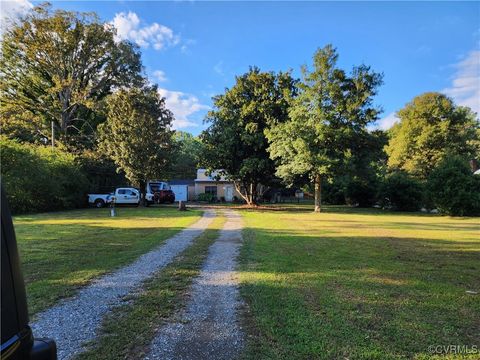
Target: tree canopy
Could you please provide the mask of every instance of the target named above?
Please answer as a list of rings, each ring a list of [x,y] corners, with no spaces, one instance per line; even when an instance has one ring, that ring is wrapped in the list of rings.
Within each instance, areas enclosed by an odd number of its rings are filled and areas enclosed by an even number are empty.
[[[350,156],[358,141],[366,136],[368,124],[376,120],[380,110],[372,105],[378,86],[382,83],[382,76],[364,65],[354,67],[350,75],[337,67],[338,53],[330,44],[315,53],[313,60],[313,70],[309,71],[306,66],[302,68],[303,80],[299,85],[300,90],[298,96],[292,99],[288,120],[271,128],[266,132],[270,145],[269,150],[272,158],[279,161],[276,174],[288,182],[296,175],[308,175],[315,185],[315,211],[320,211],[321,201],[321,177],[330,176],[344,164],[344,160]]]
[[[416,97],[397,113],[400,120],[390,131],[390,140],[386,150],[388,154],[388,164],[390,168],[402,169],[424,180],[438,164],[448,155],[458,155],[468,159],[478,157],[480,148],[480,126],[475,114],[469,108],[456,106],[452,100],[443,94],[433,92],[429,92]]]
[[[97,124],[96,118],[92,114],[102,106],[101,101],[114,89],[142,84],[140,54],[136,46],[124,41],[118,42],[114,40],[115,30],[113,26],[102,23],[94,13],[82,13],[51,9],[50,4],[36,7],[21,20],[18,25],[14,25],[3,34],[0,64],[0,103],[2,119],[7,130],[18,133],[30,140],[37,138],[50,139],[50,125],[52,121],[56,130],[65,141],[69,133],[78,134],[92,134]]]
[[[237,77],[235,85],[230,89],[226,89],[225,94],[214,97],[214,109],[208,113],[206,120],[210,125],[201,135],[205,148],[201,164],[211,171],[219,170],[218,175],[224,175],[234,182],[237,189],[248,204],[255,203],[261,191],[260,184],[268,186],[272,181],[275,175],[275,164],[267,152],[268,144],[264,132],[270,125],[283,123],[288,117],[289,98],[296,94],[296,82],[291,76],[289,72],[281,72],[277,74],[270,72],[261,72],[259,68],[253,67],[245,74]]]
[[[100,125],[100,149],[112,158],[120,170],[124,171],[127,178],[133,183],[140,187],[142,194],[145,194],[145,186],[148,179],[158,178],[165,174],[170,158],[172,143],[172,133],[170,129],[173,118],[172,113],[166,109],[164,99],[160,97],[156,87],[147,87],[143,88],[133,88],[126,90],[119,90],[109,97],[107,101],[107,121]]]
[[[174,160],[171,165],[170,172],[170,179],[192,179],[196,177],[196,171],[199,163],[200,163],[203,150],[203,145],[199,138],[187,132],[176,130],[173,136],[174,151],[173,158]]]

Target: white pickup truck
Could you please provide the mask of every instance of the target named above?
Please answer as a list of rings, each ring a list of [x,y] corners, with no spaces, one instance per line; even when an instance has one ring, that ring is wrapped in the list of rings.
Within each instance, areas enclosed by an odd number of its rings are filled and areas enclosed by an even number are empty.
[[[134,188],[117,188],[114,193],[106,194],[88,194],[88,200],[89,204],[99,208],[103,207],[115,201],[115,204],[131,204],[138,205],[140,201],[140,194],[138,190]]]

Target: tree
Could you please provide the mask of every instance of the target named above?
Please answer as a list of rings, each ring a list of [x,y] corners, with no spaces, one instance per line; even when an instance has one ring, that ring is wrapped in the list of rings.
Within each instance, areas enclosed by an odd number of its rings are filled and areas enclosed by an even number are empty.
[[[390,168],[402,169],[422,179],[426,179],[433,169],[444,159],[447,154],[460,156],[470,159],[477,157],[480,149],[479,122],[475,115],[469,108],[456,106],[451,99],[441,93],[429,92],[416,97],[397,113],[400,120],[390,131],[390,140],[386,150],[389,157],[388,164]]]
[[[435,206],[442,212],[451,215],[457,216],[480,215],[480,176],[473,175],[470,166],[466,160],[458,156],[447,156],[430,174],[427,183],[427,187],[429,195]]]
[[[195,178],[198,165],[199,164],[203,149],[203,145],[199,138],[189,133],[181,131],[175,131],[173,137],[174,147],[174,151],[170,173],[170,179],[188,179]]]
[[[422,206],[423,192],[423,186],[419,181],[405,172],[400,170],[401,171],[394,171],[386,176],[381,184],[379,193],[383,206],[386,207],[392,208],[399,211],[417,211]]]
[[[288,72],[284,73],[262,72],[254,66],[246,74],[237,77],[235,85],[230,89],[226,89],[225,94],[214,97],[214,103],[215,109],[208,114],[206,120],[211,126],[200,135],[205,148],[201,164],[211,171],[218,170],[217,174],[225,176],[234,182],[235,186],[248,205],[255,205],[264,188],[272,182],[275,172],[275,163],[269,156],[267,149],[268,143],[264,133],[265,129],[272,124],[284,122],[288,116],[288,98],[294,96],[296,91],[295,81]]]
[[[86,199],[85,195],[89,185],[86,175],[78,165],[77,158],[70,153],[65,152],[60,149],[23,143],[0,136],[0,157],[2,161],[1,172],[2,185],[7,192],[11,208],[14,213],[29,213],[37,211],[50,211],[84,206]]]
[[[145,199],[146,183],[148,179],[161,177],[166,170],[172,145],[172,132],[170,128],[174,116],[165,106],[165,101],[159,95],[156,87],[147,87],[145,88],[134,88],[127,90],[119,90],[109,97],[107,101],[107,121],[99,126],[100,136],[100,149],[110,156],[119,168],[132,183],[139,186],[143,200]]]
[[[91,123],[92,112],[97,110],[100,102],[115,88],[142,84],[140,54],[137,47],[126,41],[114,42],[115,29],[110,25],[100,22],[96,15],[89,13],[79,13],[60,10],[52,11],[50,4],[35,7],[18,25],[13,26],[3,34],[0,63],[0,105],[3,122],[14,124],[24,123],[27,130],[33,132],[32,137],[39,136],[43,139],[50,139],[50,126],[53,121],[55,130],[64,140],[69,133],[93,133],[96,123]],[[18,125],[12,128],[18,132]]]
[[[371,132],[364,132],[358,136],[355,142],[350,155],[346,160],[346,165],[344,171],[344,175],[340,178],[343,180],[345,197],[348,203],[362,207],[369,207],[373,205],[377,199],[378,187],[385,171],[387,158],[384,149],[388,141],[387,134],[383,131],[379,130],[375,130]]]
[[[371,105],[377,88],[382,82],[382,75],[373,72],[365,65],[354,67],[350,76],[336,66],[338,56],[336,50],[330,44],[315,53],[313,70],[309,71],[305,65],[302,69],[303,79],[299,86],[300,91],[298,96],[293,99],[289,112],[289,120],[271,127],[266,133],[270,144],[269,150],[272,158],[279,160],[276,174],[289,183],[294,176],[307,175],[314,184],[315,192],[315,212],[321,212],[321,188],[322,178],[331,176],[340,169],[352,152],[356,144],[367,132],[366,125],[377,119],[380,110]]]

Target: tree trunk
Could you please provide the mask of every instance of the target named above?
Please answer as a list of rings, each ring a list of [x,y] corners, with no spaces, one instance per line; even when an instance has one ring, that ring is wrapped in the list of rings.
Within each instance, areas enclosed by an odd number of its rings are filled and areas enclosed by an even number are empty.
[[[146,205],[146,183],[145,181],[141,181],[139,182],[140,190],[140,194],[141,192],[140,199],[139,205],[143,207],[147,206]]]
[[[317,212],[321,212],[321,177],[318,173],[317,175],[315,175],[314,185],[315,191],[315,197],[314,204],[315,202],[315,207],[314,211]]]

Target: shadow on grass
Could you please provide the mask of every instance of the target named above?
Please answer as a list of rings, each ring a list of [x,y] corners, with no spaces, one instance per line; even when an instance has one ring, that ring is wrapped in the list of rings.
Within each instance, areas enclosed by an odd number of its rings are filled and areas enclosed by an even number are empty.
[[[434,344],[462,344],[479,346],[480,320],[480,295],[469,295],[466,290],[480,291],[480,242],[455,241],[421,238],[358,236],[334,237],[321,233],[314,237],[291,232],[260,228],[249,228],[244,231],[246,242],[241,254],[241,291],[248,304],[248,310],[244,314],[247,331],[255,335],[248,348],[246,358],[308,358],[331,359],[342,358],[369,359],[432,358],[427,346]]]

